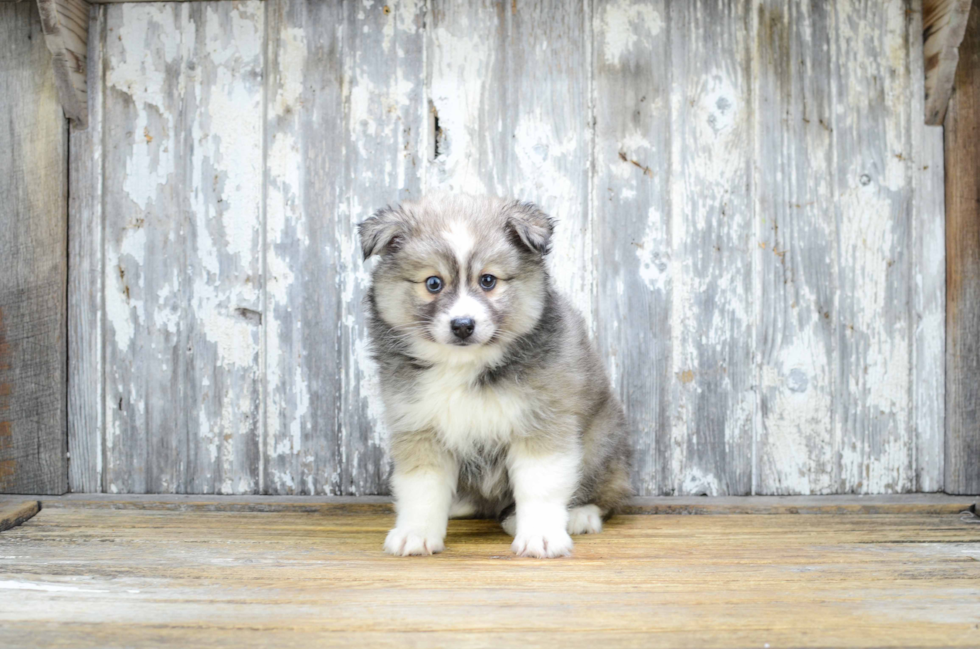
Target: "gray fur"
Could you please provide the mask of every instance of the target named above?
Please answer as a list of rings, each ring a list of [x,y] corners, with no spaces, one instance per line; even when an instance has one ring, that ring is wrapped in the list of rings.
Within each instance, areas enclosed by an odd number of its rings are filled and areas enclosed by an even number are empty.
[[[595,504],[608,517],[629,494],[629,446],[623,408],[612,392],[602,363],[589,339],[584,320],[553,287],[545,265],[554,225],[552,219],[531,204],[486,197],[438,196],[383,209],[359,226],[365,257],[378,256],[367,301],[374,356],[379,368],[386,410],[419,398],[417,386],[427,372],[433,372],[438,361],[419,353],[419,344],[433,344],[432,318],[463,289],[486,304],[496,333],[484,346],[496,352],[474,375],[468,389],[518,393],[534,407],[521,430],[513,430],[511,439],[542,450],[565,447],[573,437],[583,449],[577,492],[569,506]],[[439,461],[429,456],[445,453],[460,467],[455,499],[482,516],[502,516],[513,510],[513,500],[505,463],[508,439],[489,439],[464,446],[447,442],[436,430],[414,430],[396,417],[389,416],[394,463],[417,465]],[[443,236],[449,223],[460,220],[465,221],[475,237],[473,269],[491,264],[506,273],[507,290],[503,297],[481,296],[479,291],[454,281],[461,270]],[[433,299],[419,290],[420,269],[437,265],[452,272],[443,293]],[[483,271],[471,270],[469,281]]]

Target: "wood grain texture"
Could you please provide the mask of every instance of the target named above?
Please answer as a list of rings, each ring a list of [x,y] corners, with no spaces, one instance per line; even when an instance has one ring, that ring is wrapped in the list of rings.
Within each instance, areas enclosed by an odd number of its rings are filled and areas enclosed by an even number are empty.
[[[734,496],[712,497],[687,496],[635,497],[627,502],[622,513],[628,515],[745,515],[767,515],[918,514],[957,514],[976,511],[976,497],[939,494],[892,494],[874,496],[852,495],[806,496]],[[236,512],[302,512],[328,515],[359,514],[392,514],[394,510],[391,498],[386,496],[258,496],[150,494],[68,494],[61,496],[42,497],[43,508],[126,509],[183,511]]]
[[[946,267],[947,288],[946,299],[946,382],[945,489],[950,493],[980,493],[980,162],[977,155],[977,144],[980,140],[980,2],[974,2],[967,33],[960,50],[961,54],[949,110],[945,121]]]
[[[366,3],[345,5],[344,77],[349,84],[346,144],[346,193],[337,215],[337,238],[342,306],[342,332],[340,364],[342,397],[338,431],[340,449],[339,482],[333,494],[373,494],[386,491],[388,470],[387,441],[379,384],[368,344],[364,299],[369,285],[369,269],[364,262],[355,225],[389,203],[421,196],[423,160],[419,154],[427,116],[424,107],[424,4],[412,2]]]
[[[0,416],[0,493],[64,493],[67,488],[66,425],[66,387],[67,173],[67,126],[58,102],[50,54],[44,44],[40,18],[35,3],[0,5],[0,105],[0,207]]]
[[[39,500],[0,500],[0,532],[6,531],[22,524],[37,514],[40,508]]]
[[[922,0],[922,24],[925,84],[925,100],[924,113],[926,125],[942,125],[944,120],[950,96],[952,92],[956,69],[959,58],[958,50],[965,33],[972,0]]]
[[[261,292],[263,141],[262,109],[264,12],[262,2],[122,5],[106,10],[105,206],[106,232],[106,490],[131,492],[252,492],[259,491]]]
[[[308,0],[272,0],[256,10],[218,3],[108,6],[104,35],[105,298],[105,476],[89,461],[84,484],[125,491],[339,494],[384,494],[388,467],[382,409],[364,327],[362,302],[371,265],[360,262],[354,224],[385,204],[437,190],[488,192],[536,201],[559,220],[551,274],[589,320],[634,432],[634,485],[638,494],[734,494],[879,493],[943,488],[943,271],[940,136],[914,117],[924,111],[920,0],[810,2],[802,0],[535,2],[319,3]],[[236,118],[222,97],[250,106]],[[219,23],[230,36],[213,41],[208,29]],[[249,180],[226,187],[222,172]]]
[[[924,60],[923,55],[922,3],[915,0],[910,5],[908,36],[909,44],[910,75],[913,82],[911,97],[913,214],[912,219],[912,319],[914,334],[912,341],[912,417],[914,433],[915,481],[914,490],[922,492],[942,491],[944,482],[945,388],[945,305],[946,295],[945,258],[945,219],[943,130],[939,127],[927,126],[914,117],[924,110],[925,97],[916,88],[914,80],[923,77]]]
[[[841,0],[835,6],[833,56],[842,73],[834,78],[833,134],[836,151],[835,181],[838,252],[836,257],[838,284],[836,341],[839,358],[836,369],[835,450],[841,460],[835,479],[837,492],[879,493],[902,492],[914,489],[914,445],[910,436],[911,340],[913,333],[910,318],[911,280],[910,253],[912,150],[907,23],[908,17],[904,1],[863,3]]]
[[[70,125],[68,232],[68,415],[69,489],[75,492],[102,492],[103,440],[105,407],[103,353],[103,266],[103,141],[102,137],[103,81],[103,33],[106,10],[94,7],[89,13],[88,70],[88,126],[82,129],[77,123]]]
[[[342,461],[340,436],[342,296],[337,288],[341,281],[337,221],[340,206],[345,203],[345,85],[342,79],[345,25],[342,3],[312,3],[301,0],[276,0],[267,4],[265,240],[263,330],[265,338],[265,426],[262,453],[262,493],[339,493]]]
[[[671,426],[670,430],[672,493],[695,495],[750,494],[752,482],[752,449],[757,405],[754,352],[756,320],[752,169],[753,144],[751,46],[754,35],[753,12],[745,2],[697,2],[670,3],[671,57],[671,235],[673,239],[671,310]]]
[[[668,3],[658,1],[597,4],[593,18],[593,95],[595,118],[593,217],[596,224],[615,223],[616,227],[593,228],[596,265],[596,337],[614,384],[625,407],[634,441],[633,487],[636,493],[644,495],[670,493],[675,485],[670,463],[673,448],[669,442],[671,385],[678,379],[671,376],[671,294],[674,254],[671,235],[670,172],[670,99],[669,50]]]
[[[0,560],[0,587],[11,594],[0,611],[0,639],[5,647],[156,645],[232,646],[375,646],[764,647],[930,647],[975,646],[975,627],[980,621],[980,526],[963,523],[957,515],[729,516],[623,516],[612,519],[603,534],[577,537],[573,558],[548,561],[520,560],[508,553],[509,539],[490,521],[455,521],[450,524],[445,554],[423,560],[385,557],[379,546],[392,520],[391,514],[241,513],[44,509],[26,524],[3,533],[2,542],[11,549]]]
[[[759,4],[755,62],[758,67],[755,112],[756,152],[755,205],[761,285],[757,347],[760,363],[761,428],[757,432],[754,494],[835,493],[834,475],[837,458],[834,450],[835,344],[837,227],[834,218],[832,112],[832,67],[830,43],[833,29],[832,7],[829,3],[776,0]]]
[[[52,64],[59,97],[65,115],[83,129],[87,123],[88,117],[87,82],[88,67],[87,63],[89,16],[89,4],[84,0],[37,0],[45,41],[52,54]]]
[[[558,220],[549,266],[556,284],[590,321],[593,316],[594,271],[589,197],[591,148],[590,73],[588,4],[549,0],[510,3],[481,0],[463,3],[437,0],[430,3],[427,50],[428,88],[432,112],[429,136],[434,143],[425,172],[425,191],[444,191],[513,196],[536,203]],[[437,119],[439,132],[433,131]]]

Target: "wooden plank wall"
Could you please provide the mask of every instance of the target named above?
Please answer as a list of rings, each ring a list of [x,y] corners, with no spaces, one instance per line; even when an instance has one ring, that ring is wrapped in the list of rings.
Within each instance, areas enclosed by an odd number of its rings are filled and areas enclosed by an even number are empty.
[[[634,484],[639,495],[880,493],[942,490],[944,286],[942,132],[922,126],[921,8],[917,0],[715,0],[320,2],[312,0],[110,5],[94,11],[103,112],[93,117],[91,182],[102,198],[75,214],[90,250],[102,249],[101,274],[86,274],[85,293],[71,296],[88,347],[71,405],[90,425],[72,428],[72,441],[101,459],[71,468],[78,491],[368,494],[385,492],[387,465],[381,403],[365,337],[362,305],[369,270],[359,258],[354,225],[380,206],[435,190],[497,193],[536,201],[560,220],[552,269],[556,281],[587,316],[635,432]]]
[[[980,163],[977,146],[980,136],[980,1],[974,0],[965,36],[960,49],[960,62],[957,68],[953,91],[945,121],[947,226],[947,270],[948,274],[947,325],[947,369],[950,379],[947,384],[946,401],[947,414],[945,482],[949,493],[966,494],[980,493],[980,383],[976,380],[980,373],[980,284],[977,280],[980,275]]]
[[[36,3],[0,4],[0,208],[0,493],[63,494],[67,489],[66,407],[67,201],[67,125],[58,100],[49,51],[46,46]]]

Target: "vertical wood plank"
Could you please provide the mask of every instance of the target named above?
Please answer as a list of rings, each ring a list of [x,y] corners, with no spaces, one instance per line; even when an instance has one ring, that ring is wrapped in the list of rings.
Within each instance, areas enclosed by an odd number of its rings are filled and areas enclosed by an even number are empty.
[[[585,3],[548,0],[509,3],[478,0],[462,3],[438,0],[431,3],[427,66],[432,118],[438,121],[439,131],[430,133],[434,144],[426,175],[426,189],[502,195],[533,201],[558,220],[550,268],[557,287],[572,299],[588,321],[592,319],[594,286],[592,231],[589,202],[591,139],[589,24]]]
[[[262,136],[263,4],[258,2],[123,5],[107,8],[106,59],[106,256],[107,490],[138,492],[245,493],[258,491],[260,412]]]
[[[67,488],[66,378],[67,206],[67,128],[56,93],[50,54],[45,45],[36,3],[0,4],[0,207],[0,416],[0,493],[63,494]]]
[[[235,3],[202,2],[186,5],[182,31],[196,35],[188,57],[183,131],[193,139],[190,162],[182,169],[191,199],[188,244],[192,246],[186,275],[189,320],[186,407],[198,420],[187,422],[190,436],[187,490],[193,492],[250,493],[258,492],[262,386],[260,370],[260,350],[262,339],[262,193],[263,171],[264,3],[258,0]]]
[[[181,5],[122,5],[106,7],[103,52],[105,62],[103,132],[104,267],[103,272],[104,308],[105,415],[103,489],[109,493],[137,493],[179,491],[187,461],[187,413],[176,411],[173,404],[182,404],[180,363],[187,351],[181,340],[185,317],[176,268],[187,268],[183,247],[186,215],[179,202],[181,194],[175,185],[182,136],[178,116],[177,80],[183,67],[180,38],[175,38],[181,23]],[[161,476],[166,461],[174,463],[175,469]],[[167,445],[163,449],[152,443],[155,438]]]
[[[912,321],[914,329],[912,363],[912,428],[915,462],[915,479],[911,490],[919,492],[942,491],[944,478],[945,386],[945,223],[943,129],[929,125],[915,116],[928,113],[923,42],[923,0],[911,0],[908,15],[910,94],[910,126],[912,130],[912,178],[914,197],[912,220]]]
[[[760,262],[759,329],[756,342],[760,368],[760,418],[756,444],[755,494],[822,494],[834,491],[833,415],[835,352],[836,229],[834,219],[831,77],[835,73],[830,58],[832,7],[821,0],[764,0],[757,5],[757,37],[754,55],[759,85],[755,94],[756,222]]]
[[[340,422],[340,493],[360,495],[385,491],[389,465],[380,388],[369,348],[363,299],[369,285],[369,270],[364,264],[355,225],[386,204],[420,196],[423,163],[419,149],[426,119],[424,103],[424,3],[408,2],[377,3],[368,0],[345,5],[345,37],[344,78],[349,84],[346,154],[346,202],[340,206],[337,223],[343,311],[341,355],[343,393]]]
[[[102,33],[105,9],[97,6],[91,9],[88,20],[87,116],[87,129],[71,124],[69,145],[68,324],[68,411],[69,485],[72,492],[98,492],[102,490],[102,439],[104,428],[104,380],[102,342],[103,289],[102,136],[102,92],[103,86]]]
[[[596,262],[596,333],[602,356],[606,358],[613,382],[626,409],[634,447],[633,484],[637,495],[658,495],[672,491],[669,436],[664,434],[670,426],[671,356],[671,283],[672,254],[670,224],[670,55],[667,5],[663,0],[626,0],[595,4],[593,66],[595,112],[594,231]]]
[[[949,494],[980,494],[980,350],[980,173],[977,150],[980,139],[980,2],[974,0],[965,37],[960,48],[960,58],[945,124],[947,292],[945,477],[944,487]]]
[[[263,494],[342,494],[339,422],[341,382],[341,305],[338,221],[346,196],[346,129],[342,74],[344,19],[342,3],[301,0],[267,0],[266,183],[265,298],[265,376],[266,386]]]
[[[753,430],[756,411],[754,342],[754,254],[758,248],[753,231],[752,171],[753,129],[750,60],[753,24],[747,3],[735,0],[718,2],[696,1],[670,4],[671,57],[671,234],[673,239],[671,309],[671,469],[674,494],[746,494],[751,491]]]
[[[901,0],[873,2],[838,0],[835,7],[834,56],[839,75],[835,75],[834,135],[837,161],[836,171],[839,297],[837,306],[839,355],[835,425],[840,463],[837,492],[882,493],[910,491],[914,478],[910,409],[910,357],[911,353],[910,286],[911,142],[907,4]]]

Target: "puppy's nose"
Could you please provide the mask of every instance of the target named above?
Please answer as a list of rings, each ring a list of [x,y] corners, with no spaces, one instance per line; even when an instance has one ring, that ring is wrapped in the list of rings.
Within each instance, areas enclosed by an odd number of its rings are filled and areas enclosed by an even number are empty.
[[[452,318],[451,327],[453,333],[458,339],[463,340],[471,336],[475,329],[475,322],[473,318],[468,317]]]

